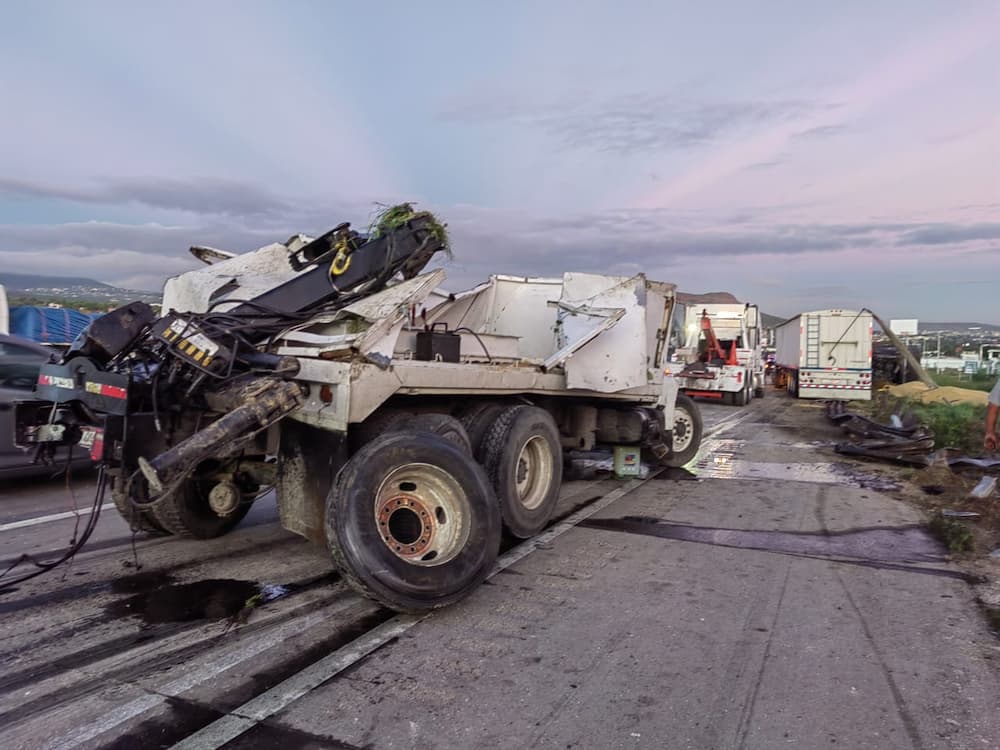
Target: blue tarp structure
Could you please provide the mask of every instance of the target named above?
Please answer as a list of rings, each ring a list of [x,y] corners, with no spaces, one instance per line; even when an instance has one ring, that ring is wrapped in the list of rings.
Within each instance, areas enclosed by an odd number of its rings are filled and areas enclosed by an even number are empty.
[[[70,309],[58,308],[17,306],[10,309],[10,333],[39,343],[50,344],[70,344],[82,330],[102,314],[89,314]]]

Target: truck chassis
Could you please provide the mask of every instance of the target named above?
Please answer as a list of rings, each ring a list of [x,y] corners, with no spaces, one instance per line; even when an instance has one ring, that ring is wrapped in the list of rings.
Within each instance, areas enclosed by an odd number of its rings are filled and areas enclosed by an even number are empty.
[[[141,302],[125,306],[94,322],[58,364],[42,368],[34,400],[16,404],[16,441],[43,456],[58,444],[75,443],[89,447],[111,489],[115,506],[137,531],[210,539],[232,531],[266,487],[275,487],[282,526],[328,548],[334,563],[355,589],[395,610],[417,612],[451,604],[475,589],[496,561],[502,529],[515,538],[529,538],[548,524],[558,498],[564,463],[576,453],[619,444],[641,446],[648,459],[679,466],[694,458],[701,440],[701,415],[662,366],[673,307],[673,286],[636,277],[624,278],[571,273],[558,280],[499,276],[461,295],[442,293],[443,270],[420,273],[446,237],[434,218],[403,205],[392,223],[361,236],[344,223],[316,240],[299,235],[242,256],[196,248],[209,267],[168,280],[160,318]]]

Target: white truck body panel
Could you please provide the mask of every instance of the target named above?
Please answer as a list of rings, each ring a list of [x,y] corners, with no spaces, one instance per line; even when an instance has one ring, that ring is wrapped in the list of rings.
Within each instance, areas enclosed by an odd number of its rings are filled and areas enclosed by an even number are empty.
[[[302,367],[296,379],[311,384],[309,398],[291,417],[320,427],[341,431],[367,417],[392,395],[513,395],[518,393],[598,398],[664,406],[666,423],[672,424],[677,384],[663,373],[663,336],[671,322],[675,285],[648,281],[644,275],[621,277],[569,272],[561,278],[535,278],[497,275],[465,292],[449,294],[439,288],[446,275],[440,268],[395,285],[330,314],[316,316],[278,336],[277,353],[297,357]],[[298,234],[285,243],[275,243],[171,278],[164,287],[163,310],[204,312],[216,298],[250,299],[298,275],[287,263],[287,255],[310,240]],[[455,363],[415,360],[416,332],[436,323],[461,332],[461,362]],[[237,303],[220,302],[213,309],[225,310]]]
[[[793,373],[797,380],[799,397],[838,400],[870,400],[872,377],[872,317],[870,313],[836,309],[803,312],[775,328],[775,365]]]

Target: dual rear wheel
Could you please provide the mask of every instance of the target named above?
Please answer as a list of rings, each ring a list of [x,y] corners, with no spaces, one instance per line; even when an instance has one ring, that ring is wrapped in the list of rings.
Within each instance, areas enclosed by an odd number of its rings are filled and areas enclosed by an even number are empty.
[[[342,468],[327,499],[326,532],[332,556],[347,581],[362,593],[398,611],[418,612],[452,604],[480,584],[496,561],[503,529],[518,539],[535,535],[548,523],[557,504],[562,475],[562,455],[558,430],[551,416],[544,409],[523,405],[512,406],[478,405],[458,419],[441,414],[423,414],[385,420],[387,431],[361,446]]]

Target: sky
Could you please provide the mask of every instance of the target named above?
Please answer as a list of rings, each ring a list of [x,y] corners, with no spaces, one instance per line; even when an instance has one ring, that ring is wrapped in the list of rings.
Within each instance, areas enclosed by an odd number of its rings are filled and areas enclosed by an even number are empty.
[[[166,277],[200,266],[186,248],[199,243],[242,253],[300,232],[315,235],[345,220],[364,228],[379,205],[407,200],[436,213],[450,226],[454,258],[445,264],[449,289],[462,289],[496,273],[554,276],[570,270],[622,274],[641,272],[690,292],[726,291],[782,317],[811,309],[869,307],[883,317],[1000,323],[1000,4],[991,0],[795,2],[550,1],[542,2],[204,2],[90,2],[7,3],[0,24],[0,270],[86,276],[134,289],[159,289]]]

